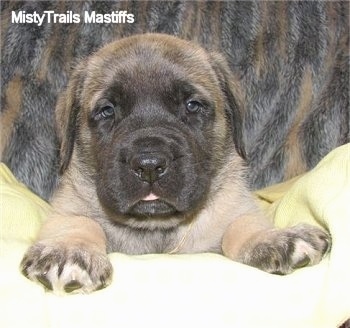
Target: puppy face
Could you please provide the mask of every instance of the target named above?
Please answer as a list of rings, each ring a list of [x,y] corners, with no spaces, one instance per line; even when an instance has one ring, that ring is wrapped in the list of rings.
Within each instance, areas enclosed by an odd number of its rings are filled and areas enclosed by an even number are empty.
[[[224,164],[227,154],[233,152],[232,136],[240,132],[240,122],[236,98],[228,86],[226,66],[220,57],[207,53],[197,45],[165,35],[148,34],[126,38],[106,46],[77,68],[66,93],[61,98],[58,108],[59,129],[62,141],[61,157],[63,171],[68,168],[74,148],[73,160],[93,181],[101,208],[113,219],[137,227],[144,227],[151,221],[160,227],[170,227],[199,210],[207,200],[216,171]]]

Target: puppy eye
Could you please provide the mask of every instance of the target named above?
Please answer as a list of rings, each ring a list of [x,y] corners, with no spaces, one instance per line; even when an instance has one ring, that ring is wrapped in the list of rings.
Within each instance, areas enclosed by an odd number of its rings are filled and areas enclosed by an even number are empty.
[[[102,118],[106,119],[112,117],[114,114],[114,110],[115,110],[113,105],[110,104],[110,105],[103,106],[101,109],[101,110],[100,114]]]
[[[97,107],[94,111],[92,115],[92,119],[95,121],[97,121],[109,119],[114,117],[115,113],[115,108],[113,104],[109,102],[107,102],[102,105]]]
[[[192,100],[186,103],[186,110],[190,113],[195,113],[199,112],[200,109],[204,107],[203,106],[200,102]]]

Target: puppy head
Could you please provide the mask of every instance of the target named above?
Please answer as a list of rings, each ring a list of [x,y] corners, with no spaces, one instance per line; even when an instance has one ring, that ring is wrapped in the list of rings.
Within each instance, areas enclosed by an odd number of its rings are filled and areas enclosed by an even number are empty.
[[[168,35],[144,34],[123,39],[107,45],[85,61],[76,69],[66,91],[60,98],[57,109],[58,127],[61,143],[61,161],[62,173],[68,168],[72,159],[94,182],[101,207],[111,218],[136,227],[148,227],[150,223],[157,227],[171,227],[199,209],[206,200],[213,179],[225,161],[228,153],[232,153],[235,139],[237,150],[242,154],[240,142],[241,122],[238,91],[233,88],[227,65],[219,55],[208,53],[195,44]]]

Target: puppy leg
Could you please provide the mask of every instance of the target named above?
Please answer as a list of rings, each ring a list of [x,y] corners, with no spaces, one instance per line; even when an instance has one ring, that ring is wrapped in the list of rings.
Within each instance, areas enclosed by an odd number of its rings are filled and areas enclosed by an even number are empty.
[[[39,282],[49,289],[58,293],[63,292],[69,293],[75,291],[87,293],[107,286],[111,282],[112,268],[106,253],[106,237],[100,225],[91,219],[80,216],[75,217],[53,216],[46,221],[41,230],[37,241],[26,253],[21,263],[21,268],[24,275],[30,279]]]
[[[300,267],[317,264],[329,248],[331,238],[327,233],[316,227],[306,224],[300,224],[293,227],[282,229],[277,229],[266,219],[254,215],[241,217],[234,221],[226,232],[223,238],[222,248],[225,255],[233,260],[253,266],[270,273],[281,274],[287,274]]]

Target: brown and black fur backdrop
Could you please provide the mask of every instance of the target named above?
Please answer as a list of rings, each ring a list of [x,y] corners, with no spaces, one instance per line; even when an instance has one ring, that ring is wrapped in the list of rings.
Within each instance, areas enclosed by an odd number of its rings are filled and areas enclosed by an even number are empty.
[[[228,60],[234,78],[238,80],[244,92],[244,117],[243,140],[252,188],[258,188],[288,179],[313,167],[332,149],[349,141],[349,3],[345,1],[322,2],[314,1],[276,2],[222,1],[1,1],[1,136],[0,151],[2,159],[11,169],[18,178],[43,198],[49,198],[58,178],[58,142],[54,125],[54,110],[57,96],[66,85],[72,68],[83,58],[108,42],[131,34],[147,32],[158,32],[171,34],[198,42],[208,49],[220,51]],[[52,9],[57,13],[95,11],[101,14],[123,9],[135,15],[135,24],[44,24],[40,26],[33,24],[11,24],[11,11],[41,12]]]

